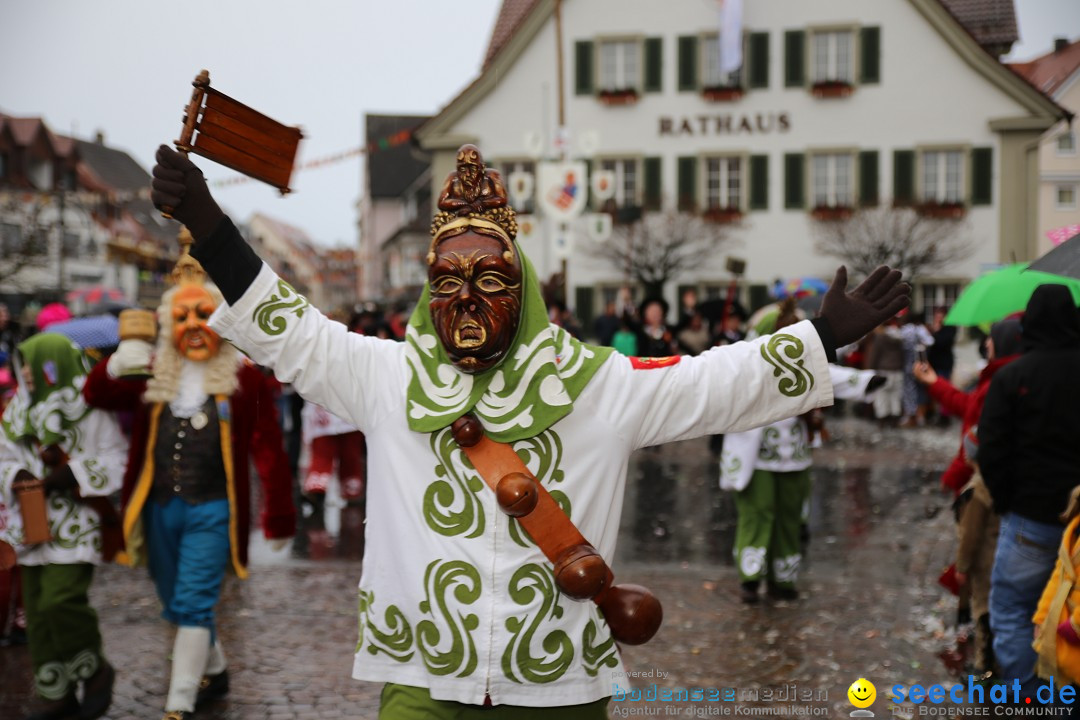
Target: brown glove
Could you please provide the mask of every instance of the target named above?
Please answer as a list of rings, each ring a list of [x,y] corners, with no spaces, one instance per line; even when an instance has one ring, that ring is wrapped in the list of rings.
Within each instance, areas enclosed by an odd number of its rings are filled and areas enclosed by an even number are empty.
[[[44,488],[47,493],[64,492],[77,488],[77,481],[69,465],[67,463],[54,467],[44,479]]]
[[[820,316],[828,321],[838,348],[855,342],[879,325],[895,315],[910,304],[911,286],[901,281],[901,272],[886,266],[879,266],[857,287],[851,292],[846,292],[847,282],[847,267],[841,266],[837,271],[833,282],[823,299]]]
[[[186,156],[162,144],[156,154],[157,163],[153,169],[151,200],[159,210],[168,207],[172,216],[186,226],[196,241],[204,239],[211,234],[225,216],[211,195],[202,173]]]

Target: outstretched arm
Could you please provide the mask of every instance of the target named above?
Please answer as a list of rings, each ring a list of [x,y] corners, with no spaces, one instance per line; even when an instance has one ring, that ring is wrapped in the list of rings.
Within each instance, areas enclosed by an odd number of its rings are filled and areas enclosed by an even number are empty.
[[[399,344],[347,332],[346,327],[325,317],[259,259],[211,197],[201,172],[184,156],[163,145],[159,148],[154,173],[152,200],[158,207],[171,206],[173,216],[186,225],[196,241],[191,251],[223,293],[228,305],[217,309],[210,325],[261,365],[272,368],[280,381],[291,383],[305,399],[315,401],[364,430],[375,421],[380,411],[372,386],[376,380],[386,383],[393,369],[403,366]]]

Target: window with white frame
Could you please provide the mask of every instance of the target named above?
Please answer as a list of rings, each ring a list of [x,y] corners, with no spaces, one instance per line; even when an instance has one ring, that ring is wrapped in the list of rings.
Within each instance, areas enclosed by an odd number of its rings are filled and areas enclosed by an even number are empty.
[[[742,187],[743,183],[741,157],[707,157],[704,162],[705,178],[705,208],[710,209],[741,209]]]
[[[630,159],[610,159],[601,161],[601,169],[614,172],[615,178],[615,194],[613,198],[617,207],[639,206],[639,182],[638,159]]]
[[[812,42],[812,62],[813,74],[811,79],[813,83],[834,82],[852,83],[854,62],[853,53],[853,31],[848,31],[814,32]]]
[[[1071,128],[1066,130],[1057,136],[1057,153],[1060,155],[1072,155],[1076,154],[1076,134]]]
[[[958,150],[935,150],[922,153],[922,200],[929,203],[954,204],[964,202],[964,175],[963,171],[965,152]]]
[[[728,72],[721,72],[720,68],[721,62],[720,39],[717,34],[703,38],[703,46],[702,59],[704,64],[701,75],[702,79],[702,87],[707,88],[732,87],[741,87],[741,68]]]
[[[812,193],[814,207],[852,207],[854,203],[854,160],[852,155],[847,153],[837,153],[833,154],[817,154],[812,157]]]
[[[638,90],[640,84],[641,66],[641,54],[639,40],[609,40],[599,42],[599,69],[598,86],[600,91]]]
[[[1072,210],[1077,208],[1077,186],[1074,184],[1065,184],[1056,186],[1056,205],[1058,210]]]
[[[960,282],[945,282],[943,283],[925,283],[920,285],[922,302],[922,307],[928,310],[934,308],[950,308],[954,305],[961,290]]]

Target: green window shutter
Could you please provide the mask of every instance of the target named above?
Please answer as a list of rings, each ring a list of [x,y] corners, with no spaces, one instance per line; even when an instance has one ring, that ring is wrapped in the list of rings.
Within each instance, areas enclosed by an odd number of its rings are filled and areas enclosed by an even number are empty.
[[[805,208],[804,176],[805,156],[800,153],[790,153],[784,155],[784,162],[785,176],[784,180],[785,194],[785,209],[801,209]]]
[[[698,206],[696,189],[697,179],[697,156],[684,156],[678,158],[677,164],[678,170],[678,208],[683,211],[694,212]]]
[[[574,310],[574,314],[587,334],[592,334],[592,328],[595,318],[594,298],[595,292],[593,286],[576,286],[574,290],[575,303]]]
[[[971,186],[972,190],[971,205],[990,205],[993,201],[993,149],[989,147],[981,147],[972,149],[971,158]]]
[[[646,210],[656,211],[661,209],[662,199],[661,157],[645,157],[644,162],[644,206]]]
[[[802,87],[805,83],[805,32],[800,30],[785,31],[785,87]]]
[[[861,41],[860,52],[860,82],[865,84],[880,83],[880,27],[861,27],[860,34]]]
[[[749,174],[749,210],[768,210],[768,155],[754,155],[750,157]]]
[[[861,206],[877,206],[879,202],[879,159],[877,151],[861,151],[858,156],[859,164],[859,200]]]
[[[586,182],[586,209],[596,210],[595,205],[592,188],[592,177],[594,165],[593,161],[590,159],[585,159],[587,181]]]
[[[747,87],[753,89],[767,88],[769,80],[769,32],[753,32],[749,34],[748,47],[748,70]]]
[[[575,46],[575,94],[580,95],[589,95],[593,93],[594,63],[593,41],[576,41]]]
[[[662,92],[662,37],[645,38],[644,45],[645,68],[644,87],[644,92]]]
[[[694,36],[679,36],[678,41],[678,91],[697,91],[698,87],[698,38]]]
[[[915,199],[915,152],[911,150],[895,150],[893,164],[893,197],[894,205],[904,206],[913,204]]]

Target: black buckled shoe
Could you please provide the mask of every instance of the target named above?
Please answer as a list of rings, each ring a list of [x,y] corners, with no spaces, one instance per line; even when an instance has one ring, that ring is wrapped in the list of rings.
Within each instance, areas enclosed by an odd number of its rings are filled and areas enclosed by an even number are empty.
[[[205,704],[224,697],[229,691],[229,674],[227,669],[220,673],[213,675],[205,675],[200,682],[199,689],[196,696],[195,704],[196,710]]]
[[[79,720],[95,720],[105,714],[111,704],[113,687],[115,680],[115,670],[107,661],[103,660],[96,673],[84,682],[84,697],[78,715]]]
[[[740,599],[745,604],[755,604],[759,602],[759,581],[754,580],[741,583],[740,590]]]

